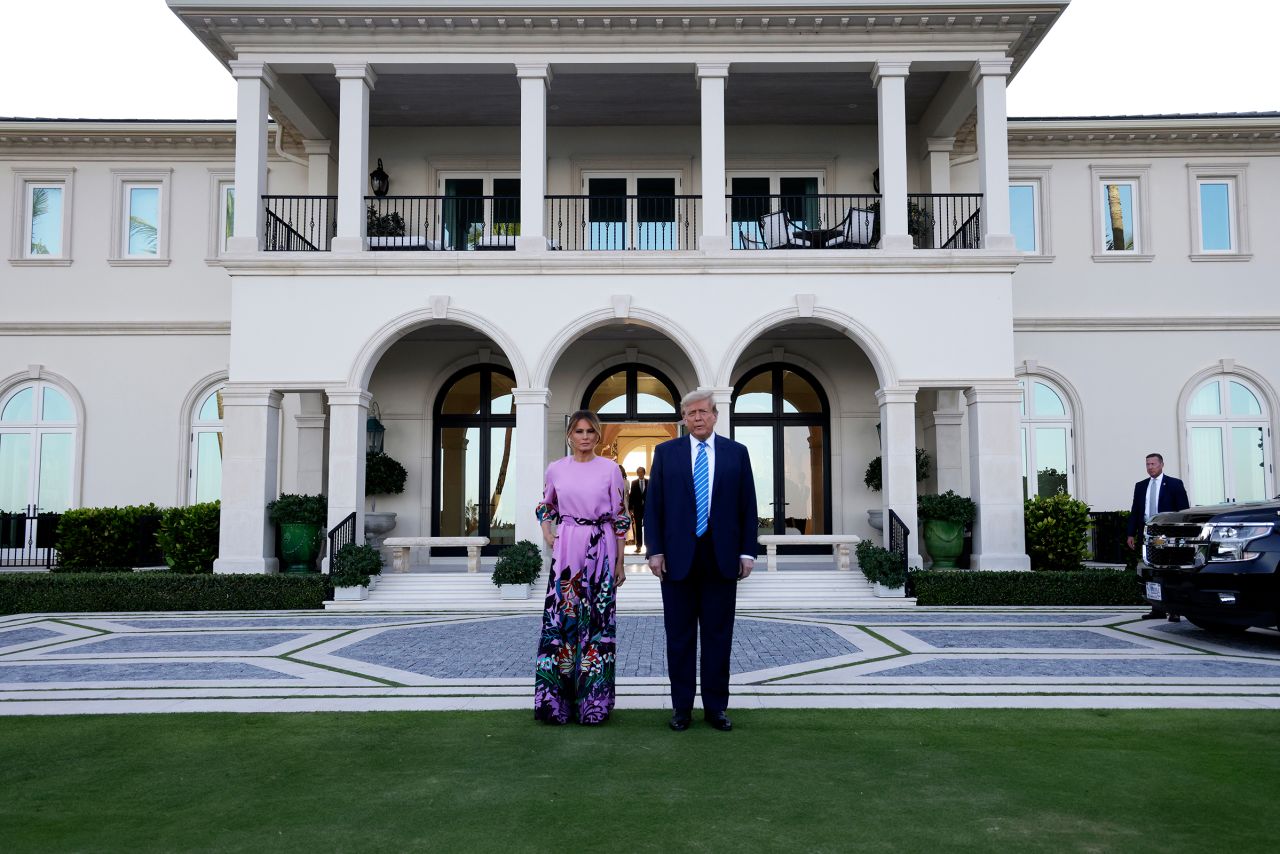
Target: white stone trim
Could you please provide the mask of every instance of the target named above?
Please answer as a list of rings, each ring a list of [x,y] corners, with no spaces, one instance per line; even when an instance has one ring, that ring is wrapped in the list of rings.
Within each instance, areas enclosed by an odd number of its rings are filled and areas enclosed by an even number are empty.
[[[222,189],[229,185],[233,190],[235,185],[235,168],[208,168],[208,187],[209,195],[207,235],[206,263],[215,263],[227,253],[223,246],[222,233],[223,220]]]
[[[72,262],[72,223],[75,167],[61,168],[13,169],[14,181],[11,246],[9,260],[12,266],[69,266]],[[62,250],[58,256],[29,256],[29,210],[27,204],[27,188],[33,184],[60,184],[63,192],[61,232]]]
[[[171,187],[172,169],[114,169],[110,171],[112,186],[112,205],[107,260],[111,266],[167,266],[170,262],[170,214],[173,204]],[[128,203],[126,188],[135,185],[156,185],[159,190],[157,250],[155,256],[132,256],[127,254],[127,236],[125,207]]]

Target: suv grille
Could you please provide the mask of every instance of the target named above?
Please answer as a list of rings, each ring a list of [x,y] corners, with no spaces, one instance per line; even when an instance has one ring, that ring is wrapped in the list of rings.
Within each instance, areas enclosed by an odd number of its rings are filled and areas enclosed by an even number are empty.
[[[1147,526],[1144,542],[1144,560],[1150,565],[1156,567],[1184,567],[1188,568],[1203,564],[1203,557],[1197,562],[1197,552],[1202,551],[1209,541],[1201,536],[1205,526],[1198,524],[1180,524],[1156,524]]]

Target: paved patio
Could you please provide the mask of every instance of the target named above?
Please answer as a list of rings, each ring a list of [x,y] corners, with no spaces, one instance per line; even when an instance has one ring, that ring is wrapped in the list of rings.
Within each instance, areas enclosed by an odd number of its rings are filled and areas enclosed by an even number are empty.
[[[319,612],[22,615],[0,618],[0,715],[134,712],[502,709],[531,707],[533,657],[539,618],[529,615],[454,613],[344,615]],[[739,612],[733,652],[734,707],[1280,708],[1280,632],[1259,630],[1228,638],[1206,634],[1187,623],[1140,621],[1138,609],[917,609],[898,612]],[[619,621],[619,709],[669,708],[661,615],[651,612],[623,614]]]

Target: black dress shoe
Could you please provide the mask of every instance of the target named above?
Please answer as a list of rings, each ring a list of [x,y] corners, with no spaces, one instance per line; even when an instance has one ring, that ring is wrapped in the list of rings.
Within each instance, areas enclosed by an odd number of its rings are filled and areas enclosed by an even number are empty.
[[[1181,618],[1179,615],[1171,614],[1167,616],[1167,621],[1172,623],[1176,623],[1181,622]]]
[[[1165,611],[1153,608],[1150,612],[1142,615],[1140,619],[1146,620],[1149,619],[1164,619],[1168,616]]]
[[[719,713],[708,714],[706,717],[707,722],[715,729],[724,732],[732,731],[732,723],[725,712],[717,712]]]
[[[670,728],[674,731],[681,732],[687,730],[691,724],[691,713],[678,711],[673,713],[669,722]]]

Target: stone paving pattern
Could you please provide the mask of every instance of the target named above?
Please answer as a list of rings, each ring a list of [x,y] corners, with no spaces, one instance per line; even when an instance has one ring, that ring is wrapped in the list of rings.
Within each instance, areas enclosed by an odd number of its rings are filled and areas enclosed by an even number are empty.
[[[424,708],[520,708],[529,705],[539,617],[492,614],[377,614],[345,616],[311,612],[235,614],[51,615],[6,617],[0,625],[0,714],[60,714],[101,711],[248,710]],[[1005,609],[881,612],[797,611],[785,614],[739,613],[732,655],[734,706],[989,705],[1142,707],[1179,706],[1280,708],[1280,632],[1257,630],[1238,636],[1211,635],[1185,623],[1143,622],[1135,609]],[[662,617],[656,613],[622,615],[619,622],[619,708],[660,708],[668,705]]]

